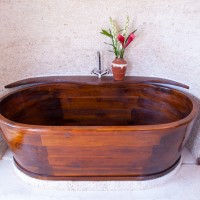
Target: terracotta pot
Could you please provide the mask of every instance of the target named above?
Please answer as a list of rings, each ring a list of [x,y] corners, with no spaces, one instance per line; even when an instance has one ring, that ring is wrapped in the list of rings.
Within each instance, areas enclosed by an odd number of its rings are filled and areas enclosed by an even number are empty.
[[[115,58],[115,59],[112,63],[112,69],[114,80],[120,81],[123,80],[126,72],[127,66],[127,62],[123,59],[119,58]]]

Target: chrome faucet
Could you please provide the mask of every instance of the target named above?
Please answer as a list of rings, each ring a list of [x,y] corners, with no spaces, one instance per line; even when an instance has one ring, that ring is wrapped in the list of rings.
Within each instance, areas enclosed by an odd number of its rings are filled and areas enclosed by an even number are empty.
[[[94,74],[98,76],[98,78],[101,78],[103,75],[108,74],[109,74],[109,70],[108,69],[104,70],[102,70],[101,61],[101,56],[99,50],[97,53],[98,60],[98,64],[99,68],[97,69],[92,70],[91,74]]]

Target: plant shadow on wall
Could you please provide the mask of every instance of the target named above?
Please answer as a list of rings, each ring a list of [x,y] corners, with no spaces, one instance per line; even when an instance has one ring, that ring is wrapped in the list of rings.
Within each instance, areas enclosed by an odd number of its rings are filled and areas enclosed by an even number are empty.
[[[112,18],[110,18],[110,21],[111,29],[108,30],[102,29],[101,33],[109,38],[110,38],[112,43],[109,43],[105,42],[105,44],[112,46],[113,50],[109,50],[109,51],[114,53],[115,54],[115,58],[113,62],[112,63],[112,70],[114,78],[114,80],[118,80],[119,81],[123,80],[126,72],[127,67],[127,63],[124,59],[124,54],[126,49],[135,38],[136,37],[134,33],[135,33],[137,29],[132,31],[131,33],[127,35],[129,23],[129,16],[127,16],[126,22],[124,28],[120,30],[117,30],[117,28],[116,24]]]

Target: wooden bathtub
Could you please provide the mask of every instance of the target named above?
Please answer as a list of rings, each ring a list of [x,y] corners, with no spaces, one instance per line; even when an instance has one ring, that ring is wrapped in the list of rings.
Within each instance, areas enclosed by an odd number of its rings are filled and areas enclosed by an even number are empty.
[[[114,82],[111,77],[103,77],[100,81],[95,77],[77,77],[49,78],[39,80],[34,79],[26,83],[37,84],[32,86],[27,86],[23,89],[19,89],[2,98],[0,102],[0,125],[5,139],[14,154],[14,162],[19,169],[30,176],[41,179],[58,180],[144,180],[158,177],[167,173],[176,167],[180,160],[181,155],[181,151],[189,135],[197,112],[197,104],[188,93],[171,88],[160,83],[168,83],[176,85],[176,83],[161,79],[153,79],[146,77],[128,77],[122,82]]]

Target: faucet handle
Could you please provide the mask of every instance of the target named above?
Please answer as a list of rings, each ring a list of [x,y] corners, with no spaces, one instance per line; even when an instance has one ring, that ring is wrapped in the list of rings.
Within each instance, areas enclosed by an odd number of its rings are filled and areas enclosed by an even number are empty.
[[[98,76],[98,78],[100,78],[104,75],[109,74],[109,70],[107,69],[103,71],[97,70],[98,69],[93,69],[91,73],[92,74],[94,74]]]

